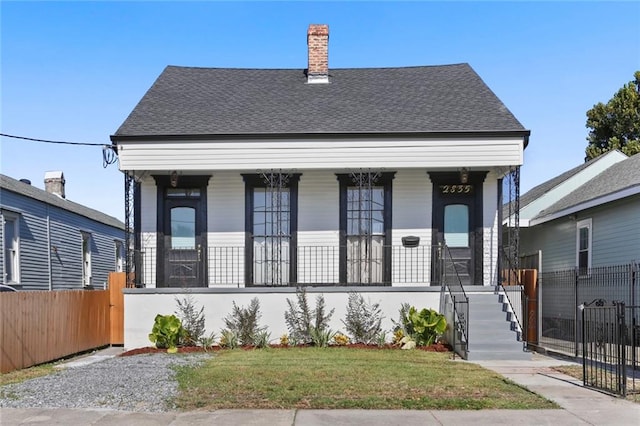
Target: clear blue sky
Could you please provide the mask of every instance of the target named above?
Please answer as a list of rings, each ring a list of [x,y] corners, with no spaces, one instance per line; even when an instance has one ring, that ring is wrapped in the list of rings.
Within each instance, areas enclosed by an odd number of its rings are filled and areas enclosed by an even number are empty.
[[[166,65],[254,68],[306,68],[306,30],[309,23],[325,23],[330,25],[329,66],[335,68],[433,65],[468,62],[531,133],[522,174],[522,192],[582,162],[586,145],[585,112],[598,102],[605,102],[640,69],[640,2],[227,2],[1,2],[1,132],[35,138],[110,144],[110,138]],[[103,169],[101,148],[52,145],[1,138],[1,172],[15,178],[27,178],[42,189],[45,170],[63,170],[68,198],[122,219],[124,215],[123,179],[115,164]]]

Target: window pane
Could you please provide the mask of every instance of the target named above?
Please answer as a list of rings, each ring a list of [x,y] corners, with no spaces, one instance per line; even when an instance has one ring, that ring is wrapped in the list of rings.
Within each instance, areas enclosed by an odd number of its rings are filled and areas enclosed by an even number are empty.
[[[196,213],[194,208],[188,207],[176,207],[171,209],[171,249],[195,249],[195,219]]]
[[[255,188],[254,191],[254,211],[264,211],[266,207],[265,200],[265,189],[263,188]]]
[[[5,235],[4,234],[5,266],[6,282],[16,282],[17,258],[17,244],[16,225],[16,221],[12,219],[5,219],[4,229]]]
[[[451,247],[469,247],[469,213],[467,205],[456,204],[445,206],[444,213],[444,234],[445,244]]]
[[[588,227],[584,227],[579,229],[579,250],[588,250],[589,246],[589,229]]]

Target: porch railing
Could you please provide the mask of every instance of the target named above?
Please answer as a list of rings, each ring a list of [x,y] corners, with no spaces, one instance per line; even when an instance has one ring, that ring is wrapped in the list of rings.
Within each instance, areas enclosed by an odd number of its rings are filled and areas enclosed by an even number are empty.
[[[420,285],[439,284],[438,279],[432,280],[431,264],[433,251],[430,245],[407,247],[401,245],[385,246],[341,246],[298,246],[293,250],[288,246],[279,247],[276,254],[273,246],[254,246],[249,254],[244,246],[209,246],[199,254],[202,263],[203,279],[202,286],[263,286],[267,287],[311,285],[317,286],[324,285],[330,286],[345,285],[389,286],[393,284]],[[150,246],[135,253],[135,273],[136,285],[140,287],[156,286],[164,271],[158,271],[158,250]],[[174,262],[180,262],[179,255]],[[162,252],[163,258],[168,252]]]
[[[469,314],[469,299],[463,287],[461,278],[458,274],[458,268],[455,267],[454,260],[448,247],[443,245],[437,247],[434,251],[435,274],[440,281],[441,286],[440,313],[447,311],[447,299],[449,300],[452,311],[449,317],[453,319],[453,324],[451,336],[453,341],[451,343],[455,353],[466,359],[467,357],[469,337],[469,326],[468,322]]]

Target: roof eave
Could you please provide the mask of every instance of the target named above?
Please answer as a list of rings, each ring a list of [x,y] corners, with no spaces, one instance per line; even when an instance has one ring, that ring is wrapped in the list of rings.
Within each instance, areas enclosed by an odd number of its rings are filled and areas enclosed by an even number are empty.
[[[543,216],[536,217],[530,220],[530,225],[535,226],[541,224],[563,217],[591,208],[600,206],[604,204],[622,199],[634,195],[640,194],[640,185],[637,185],[630,187],[583,202],[557,211]]]
[[[530,134],[530,130],[496,130],[486,131],[447,131],[425,132],[316,132],[284,133],[269,133],[195,134],[147,135],[110,135],[111,143],[124,142],[138,142],[163,140],[167,141],[186,140],[244,140],[249,139],[256,140],[263,139],[267,140],[280,139],[313,139],[336,138],[407,138],[411,137],[428,138],[480,137],[523,137],[524,147],[527,147]]]

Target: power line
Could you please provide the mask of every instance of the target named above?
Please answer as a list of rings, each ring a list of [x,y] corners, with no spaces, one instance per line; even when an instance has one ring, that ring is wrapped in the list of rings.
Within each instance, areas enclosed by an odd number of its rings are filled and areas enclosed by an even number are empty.
[[[60,141],[32,138],[20,136],[5,134],[0,132],[0,136],[17,139],[27,140],[30,141],[47,143],[58,144],[74,145],[87,146],[99,146],[103,147],[106,146],[110,146],[110,144],[86,143],[80,142]]]
[[[43,139],[32,138],[21,136],[12,135],[1,133],[0,132],[0,136],[4,137],[44,143],[59,144],[81,146],[97,146],[102,147],[103,155],[103,168],[105,168],[109,165],[114,164],[118,159],[117,155],[113,148],[110,144],[86,143],[80,142],[58,141]]]

